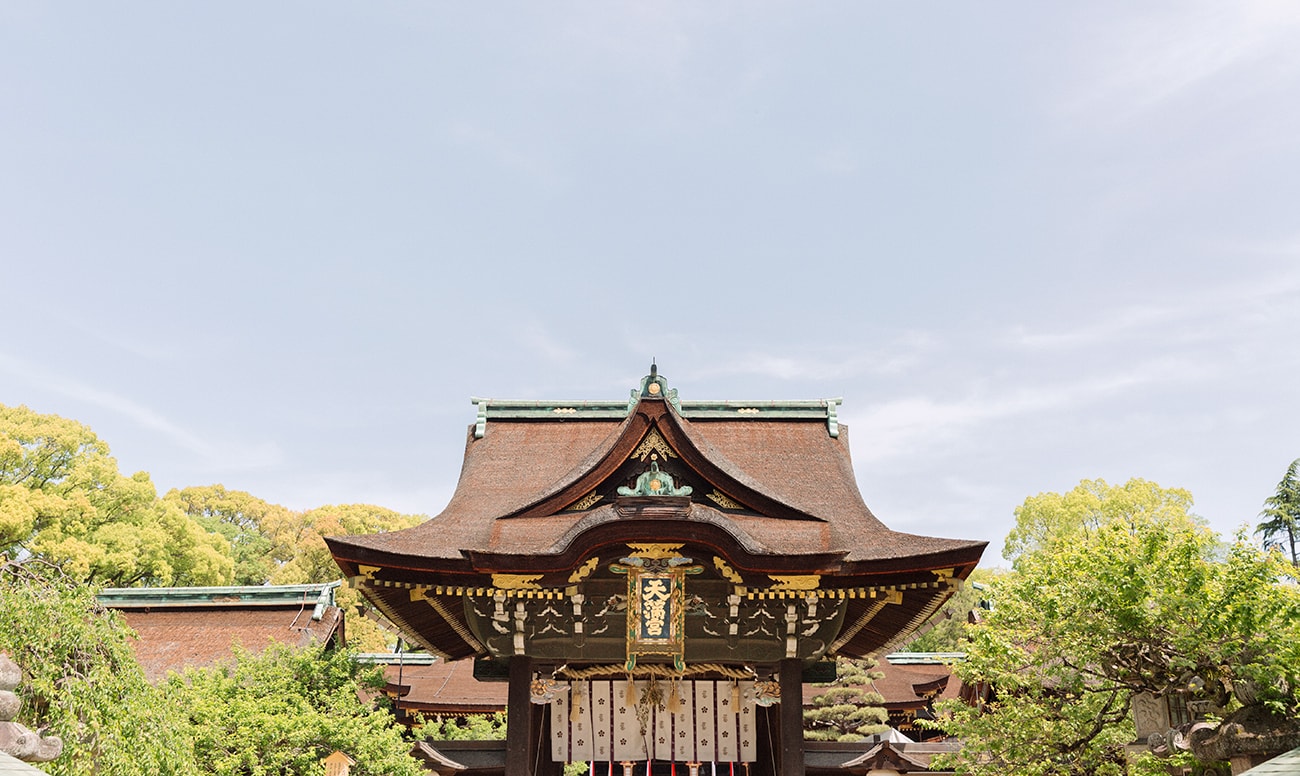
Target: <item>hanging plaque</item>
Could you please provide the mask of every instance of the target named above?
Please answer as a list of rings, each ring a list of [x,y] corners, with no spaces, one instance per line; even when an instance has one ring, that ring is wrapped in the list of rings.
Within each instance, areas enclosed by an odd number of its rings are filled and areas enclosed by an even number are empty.
[[[611,571],[628,576],[627,633],[627,670],[633,670],[640,655],[670,656],[677,671],[684,669],[685,633],[685,576],[702,572],[702,567],[678,553],[682,545],[645,544],[629,545],[634,552],[611,566]]]

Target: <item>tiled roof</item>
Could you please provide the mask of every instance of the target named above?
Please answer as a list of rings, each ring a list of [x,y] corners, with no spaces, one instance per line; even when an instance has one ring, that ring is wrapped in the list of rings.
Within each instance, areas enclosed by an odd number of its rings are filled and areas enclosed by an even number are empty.
[[[959,697],[960,681],[947,665],[930,665],[892,664],[887,660],[882,660],[871,670],[885,674],[882,678],[873,681],[865,688],[879,693],[885,700],[885,706],[922,706],[931,696],[936,701]],[[813,698],[826,692],[828,688],[805,683],[802,690],[804,705],[811,705]]]
[[[41,770],[3,752],[0,752],[0,776],[45,776],[46,772]]]
[[[257,653],[273,642],[301,647],[342,638],[342,610],[332,604],[332,592],[338,583],[328,585],[231,588],[141,588],[105,590],[99,600],[106,606],[119,610],[138,638],[133,643],[135,655],[150,682],[162,679],[170,672],[181,672],[184,668],[208,666],[230,657],[233,644]],[[322,602],[322,594],[328,591],[327,602]]]
[[[506,710],[508,686],[506,682],[482,682],[473,677],[473,659],[447,662],[438,661],[430,665],[405,665],[391,662],[384,667],[384,675],[391,688],[399,693],[400,708],[407,711],[420,711],[432,714],[488,713]]]

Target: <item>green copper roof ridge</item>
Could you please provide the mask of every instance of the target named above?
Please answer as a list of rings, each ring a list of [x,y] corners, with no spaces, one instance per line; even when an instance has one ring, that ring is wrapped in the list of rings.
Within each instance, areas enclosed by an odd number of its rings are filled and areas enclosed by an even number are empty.
[[[297,592],[319,592],[326,588],[339,588],[342,583],[341,579],[329,582],[286,585],[210,586],[180,587],[147,587],[102,588],[98,597],[148,597],[152,595],[184,594],[193,595],[220,595],[246,593],[252,595],[263,595],[268,597],[277,594],[285,594]]]
[[[357,653],[353,655],[353,660],[358,663],[372,665],[393,665],[402,664],[410,666],[421,665],[432,665],[445,662],[432,653],[422,652],[383,652],[379,653],[370,652],[366,653]]]
[[[686,419],[726,419],[751,420],[779,418],[790,419],[825,419],[829,436],[836,439],[839,435],[838,407],[843,403],[842,397],[802,400],[683,400],[675,404],[677,411]],[[480,440],[485,434],[488,420],[622,420],[636,405],[618,401],[582,400],[517,400],[470,397],[477,410],[474,437]]]
[[[341,580],[331,582],[289,585],[174,587],[104,588],[97,596],[98,603],[107,607],[118,609],[218,606],[225,605],[261,606],[313,604],[312,620],[320,620],[326,607],[335,605],[335,592],[342,584]]]

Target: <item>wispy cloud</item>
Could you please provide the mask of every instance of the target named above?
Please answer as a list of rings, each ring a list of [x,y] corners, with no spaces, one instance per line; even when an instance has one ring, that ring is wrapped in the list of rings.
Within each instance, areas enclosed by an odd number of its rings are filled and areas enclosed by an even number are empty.
[[[570,343],[560,339],[550,332],[540,319],[533,319],[520,322],[516,337],[517,341],[522,348],[542,361],[558,364],[571,364],[577,360],[580,350]]]
[[[949,444],[992,422],[1028,416],[1075,411],[1092,404],[1129,393],[1147,385],[1162,382],[1194,381],[1204,378],[1204,368],[1195,362],[1179,358],[1164,358],[1137,364],[1133,368],[1081,380],[1020,384],[1002,391],[985,386],[954,398],[935,398],[931,396],[910,396],[878,404],[861,413],[845,411],[845,421],[861,430],[854,458],[860,461],[877,461],[901,455],[927,453],[939,444]],[[1010,379],[1027,379],[1025,375],[1016,375]],[[862,444],[862,431],[870,441]]]
[[[1094,319],[1066,329],[1034,330],[1024,326],[1014,327],[997,338],[1009,348],[1038,352],[1056,351],[1139,342],[1159,342],[1163,347],[1175,343],[1221,340],[1240,333],[1243,328],[1257,328],[1262,321],[1271,321],[1278,315],[1300,316],[1300,270],[1288,270],[1264,276],[1256,276],[1233,285],[1173,290],[1149,303],[1099,311]]]
[[[1063,106],[1067,115],[1121,121],[1191,91],[1229,69],[1269,57],[1285,57],[1293,65],[1300,61],[1300,49],[1295,46],[1295,36],[1300,27],[1300,5],[1284,0],[1245,0],[1233,3],[1176,3],[1124,20],[1123,25],[1109,26],[1085,42],[1089,56],[1079,85]],[[1274,59],[1267,74],[1279,75],[1284,71]]]
[[[875,346],[849,346],[809,354],[806,348],[796,355],[775,348],[770,351],[751,351],[713,364],[697,371],[704,377],[755,376],[787,381],[802,380],[822,382],[843,380],[864,375],[899,375],[916,367],[932,355],[938,344],[933,335],[920,331],[908,331],[896,336],[891,340]]]
[[[244,447],[237,451],[223,450],[191,431],[173,422],[158,412],[122,396],[98,389],[79,381],[9,355],[0,353],[0,372],[24,379],[48,391],[122,415],[137,425],[159,434],[178,447],[203,458],[207,462],[222,468],[244,468],[268,466],[280,461],[282,454],[276,445],[268,443]]]

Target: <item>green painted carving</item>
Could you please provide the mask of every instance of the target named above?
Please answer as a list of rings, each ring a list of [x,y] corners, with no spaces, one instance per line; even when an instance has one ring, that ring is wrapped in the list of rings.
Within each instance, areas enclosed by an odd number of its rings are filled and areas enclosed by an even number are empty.
[[[652,361],[650,374],[643,378],[638,389],[633,389],[631,393],[629,409],[635,406],[637,402],[644,398],[659,399],[665,399],[676,409],[680,412],[681,408],[677,390],[669,388],[666,379],[659,375],[657,371],[657,364]]]
[[[656,461],[652,460],[650,468],[638,477],[635,488],[620,486],[617,491],[620,496],[688,496],[693,492],[693,488],[689,486],[675,487],[672,476],[660,470]]]
[[[842,398],[826,399],[827,420],[829,436],[833,438],[838,438],[839,434],[839,426],[837,416],[837,406],[843,402]]]

